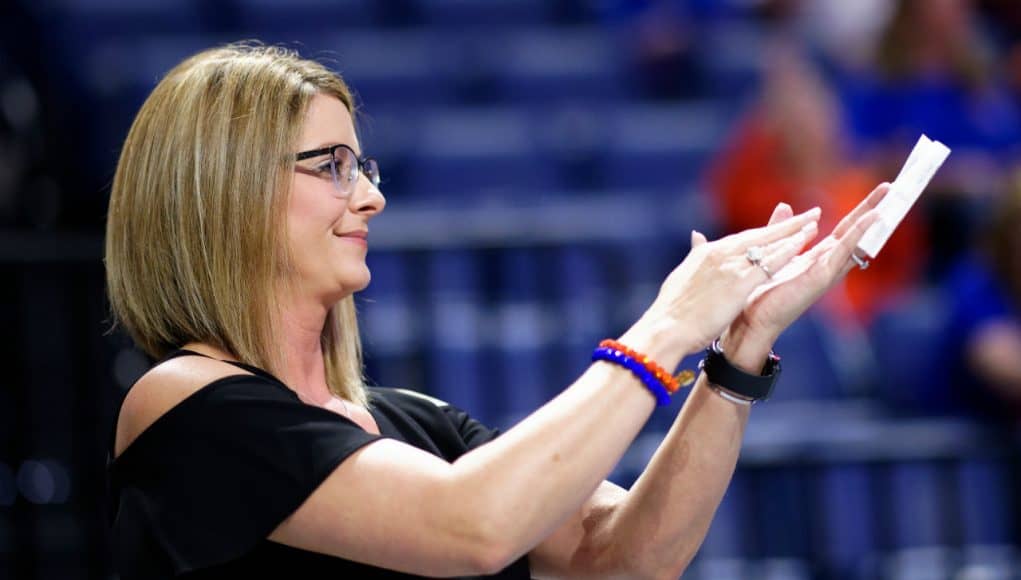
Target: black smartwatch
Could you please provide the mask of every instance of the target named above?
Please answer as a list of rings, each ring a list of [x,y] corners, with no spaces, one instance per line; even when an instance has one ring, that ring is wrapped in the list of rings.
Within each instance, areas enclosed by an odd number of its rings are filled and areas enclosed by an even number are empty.
[[[781,372],[780,357],[771,351],[768,355],[760,375],[750,374],[734,366],[727,360],[719,343],[718,338],[707,348],[705,357],[698,365],[705,373],[711,386],[724,398],[740,404],[749,404],[769,398]]]

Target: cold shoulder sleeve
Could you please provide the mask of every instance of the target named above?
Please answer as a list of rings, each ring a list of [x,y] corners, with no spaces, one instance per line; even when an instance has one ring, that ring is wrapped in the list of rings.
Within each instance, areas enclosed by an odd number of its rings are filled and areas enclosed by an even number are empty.
[[[285,519],[290,516],[339,464],[361,447],[379,438],[333,412],[302,403],[290,390],[261,376],[228,376],[205,387],[171,409],[142,434],[111,465],[110,474],[114,548],[125,579],[163,577],[169,569],[174,575],[224,562],[243,555],[270,534]]]
[[[450,405],[445,405],[441,409],[456,430],[468,449],[473,449],[496,438],[500,433],[499,429],[492,428],[471,417],[468,413],[457,407]]]

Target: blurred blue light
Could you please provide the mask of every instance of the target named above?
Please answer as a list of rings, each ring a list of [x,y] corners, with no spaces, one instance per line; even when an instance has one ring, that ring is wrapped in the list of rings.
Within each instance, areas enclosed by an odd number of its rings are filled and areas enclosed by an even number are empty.
[[[21,494],[31,503],[40,504],[63,503],[67,501],[70,495],[70,480],[67,469],[62,463],[52,460],[28,460],[23,463],[18,471],[17,478],[17,487]]]
[[[42,461],[28,460],[23,463],[18,471],[17,480],[19,491],[29,502],[37,504],[48,504],[53,498],[56,486],[53,475],[50,470]]]

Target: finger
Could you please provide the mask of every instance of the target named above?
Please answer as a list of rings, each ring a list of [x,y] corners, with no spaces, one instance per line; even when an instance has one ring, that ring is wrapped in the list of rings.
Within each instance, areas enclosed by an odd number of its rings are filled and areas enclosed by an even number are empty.
[[[789,204],[781,202],[774,209],[768,223],[770,225],[786,220],[793,216],[793,210]]]
[[[813,261],[830,251],[833,247],[839,243],[839,241],[831,235],[825,238],[814,246],[808,251],[803,254],[808,260]]]
[[[769,245],[766,249],[762,264],[769,273],[771,277],[801,252],[804,247],[818,234],[818,228],[816,223],[810,222],[797,233],[792,236],[778,240]]]
[[[851,255],[855,250],[858,243],[868,229],[879,217],[879,212],[873,208],[856,220],[844,236],[840,239],[838,244],[833,248],[829,262],[843,270],[845,265],[849,271],[849,264],[855,264],[851,259]]]
[[[764,246],[774,241],[797,234],[807,223],[817,223],[821,215],[821,209],[817,207],[780,222],[762,227],[743,231],[725,238],[727,245],[733,245],[736,251],[741,252],[752,246]]]
[[[695,230],[692,230],[691,235],[691,245],[692,249],[707,243],[707,238],[701,233]]]
[[[854,223],[863,215],[868,211],[875,208],[887,194],[890,188],[890,184],[884,182],[878,186],[861,202],[849,213],[841,220],[833,231],[832,235],[837,238],[841,238]]]

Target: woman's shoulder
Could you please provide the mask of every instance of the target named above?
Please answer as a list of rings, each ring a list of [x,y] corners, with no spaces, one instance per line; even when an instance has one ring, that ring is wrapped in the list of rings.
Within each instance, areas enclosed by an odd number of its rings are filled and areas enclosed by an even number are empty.
[[[139,378],[129,390],[121,406],[117,422],[113,456],[119,456],[138,436],[171,410],[204,388],[229,377],[243,377],[259,383],[271,381],[223,361],[202,356],[178,356],[157,364]]]

